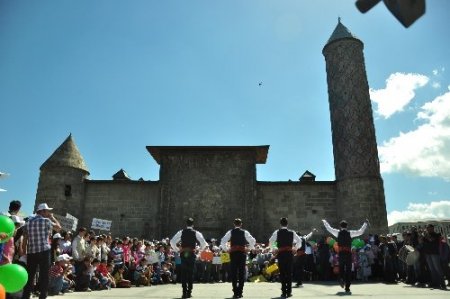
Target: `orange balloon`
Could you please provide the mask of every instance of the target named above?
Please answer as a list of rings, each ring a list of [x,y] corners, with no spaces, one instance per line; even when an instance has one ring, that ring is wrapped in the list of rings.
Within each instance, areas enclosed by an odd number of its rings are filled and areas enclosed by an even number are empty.
[[[4,289],[3,285],[0,284],[0,299],[4,299],[6,298],[5,287]]]

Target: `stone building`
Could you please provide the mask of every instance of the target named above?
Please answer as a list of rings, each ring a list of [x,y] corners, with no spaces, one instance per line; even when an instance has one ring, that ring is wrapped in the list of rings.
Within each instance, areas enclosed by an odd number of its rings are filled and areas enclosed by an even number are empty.
[[[443,219],[439,220],[435,219],[430,220],[411,222],[399,222],[392,225],[388,228],[390,234],[398,234],[400,240],[403,232],[407,231],[411,231],[412,227],[417,227],[418,231],[425,230],[428,224],[433,224],[435,232],[439,233],[443,236],[447,237],[448,240],[450,240],[450,219]]]
[[[234,218],[241,217],[245,225],[259,241],[267,241],[269,235],[278,225],[280,217],[288,217],[291,228],[307,233],[313,227],[321,227],[321,219],[327,219],[336,227],[341,219],[346,219],[352,227],[358,227],[366,217],[371,221],[370,233],[388,232],[383,183],[380,173],[375,132],[363,53],[363,43],[357,38],[339,21],[333,33],[323,49],[326,63],[336,181],[316,181],[313,174],[307,170],[298,181],[266,182],[257,180],[256,165],[266,163],[269,146],[146,146],[149,153],[160,166],[160,181],[131,180],[123,169],[113,175],[113,180],[90,180],[88,169],[71,135],[61,145],[41,166],[36,201],[36,205],[45,202],[54,207],[56,213],[63,215],[67,212],[79,219],[79,224],[89,227],[93,218],[112,220],[111,232],[115,235],[126,235],[153,238],[171,236],[184,225],[184,219],[191,216],[196,219],[196,227],[208,238],[220,238],[230,227]]]

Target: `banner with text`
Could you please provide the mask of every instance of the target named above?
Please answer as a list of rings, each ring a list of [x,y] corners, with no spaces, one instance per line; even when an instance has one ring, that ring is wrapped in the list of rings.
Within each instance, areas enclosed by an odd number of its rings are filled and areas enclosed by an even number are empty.
[[[107,231],[110,231],[112,221],[108,220],[99,219],[95,218],[93,218],[91,228],[96,229]]]
[[[73,229],[74,225],[74,219],[68,218],[61,215],[55,214],[52,215],[57,219],[61,226],[63,231],[76,231]],[[75,228],[76,230],[76,225]]]
[[[77,218],[74,216],[68,213],[66,213],[66,218],[71,219],[73,219],[74,222],[72,227],[72,231],[76,231],[78,224],[78,218]]]

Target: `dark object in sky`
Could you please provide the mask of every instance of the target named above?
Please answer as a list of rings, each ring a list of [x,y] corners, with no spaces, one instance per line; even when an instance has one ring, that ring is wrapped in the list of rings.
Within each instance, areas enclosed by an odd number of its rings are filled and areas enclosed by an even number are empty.
[[[423,15],[425,14],[425,0],[383,0],[384,3],[389,10],[397,19],[403,26],[407,28]],[[357,0],[355,3],[360,12],[364,13],[372,8],[382,0]]]
[[[258,82],[260,83],[257,85],[262,86],[262,82]]]

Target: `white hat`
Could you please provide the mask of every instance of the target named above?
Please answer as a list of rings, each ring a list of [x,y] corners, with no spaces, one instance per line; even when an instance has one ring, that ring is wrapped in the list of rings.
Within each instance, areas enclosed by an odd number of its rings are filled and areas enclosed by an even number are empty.
[[[57,261],[68,261],[73,258],[71,257],[67,254],[61,254],[63,255],[59,255],[56,260]]]
[[[73,259],[72,256],[71,256],[67,254],[62,254],[62,256],[63,256],[65,260],[69,260]]]
[[[46,204],[48,203],[42,203],[40,204],[39,204],[36,210],[37,213],[37,211],[46,210],[53,210],[53,208],[51,208]]]
[[[16,224],[20,224],[22,225],[26,222],[24,221],[23,221],[20,217],[16,215],[12,215],[11,218],[15,225]]]
[[[55,233],[57,234],[54,234],[52,238],[55,239],[62,239],[62,237],[60,233]]]
[[[64,256],[65,255],[59,255],[56,259],[56,261],[59,261],[57,262],[61,261],[65,261],[66,260]]]

